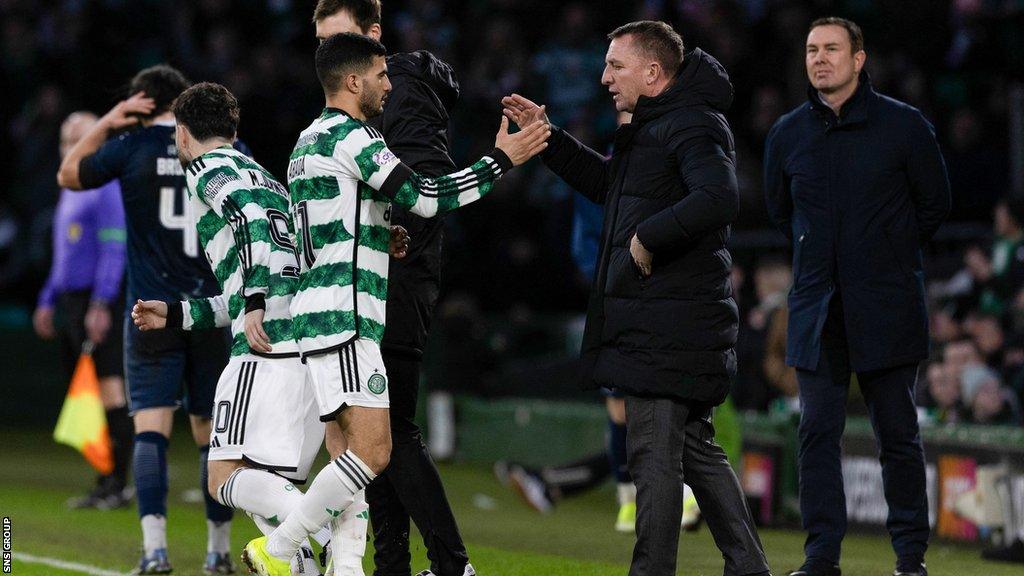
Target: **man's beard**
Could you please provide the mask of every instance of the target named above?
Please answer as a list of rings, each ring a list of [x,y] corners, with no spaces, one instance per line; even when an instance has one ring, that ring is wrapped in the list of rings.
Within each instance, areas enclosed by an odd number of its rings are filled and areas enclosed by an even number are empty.
[[[361,114],[368,119],[380,115],[383,111],[382,101],[379,94],[366,92],[364,91],[360,97],[358,104]]]

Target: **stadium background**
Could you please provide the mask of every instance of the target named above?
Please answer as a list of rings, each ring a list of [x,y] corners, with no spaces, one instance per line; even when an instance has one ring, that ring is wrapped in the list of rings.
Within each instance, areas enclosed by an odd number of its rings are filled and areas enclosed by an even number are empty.
[[[970,491],[997,465],[1016,471],[1018,498],[1024,497],[1024,439],[1020,407],[1024,383],[1024,301],[1016,284],[1011,297],[993,307],[976,256],[989,254],[1002,232],[993,228],[993,210],[999,200],[1024,195],[1024,34],[1024,0],[863,0],[827,1],[729,0],[558,3],[536,0],[384,1],[384,42],[391,51],[428,49],[454,66],[463,91],[452,121],[453,157],[465,166],[491,147],[500,112],[499,98],[515,90],[547,105],[551,119],[597,149],[607,148],[614,129],[614,113],[599,79],[608,31],[629,19],[663,19],[673,23],[689,47],[700,46],[724,62],[737,91],[729,118],[737,139],[742,208],[732,243],[742,318],[739,376],[732,396],[746,434],[745,481],[759,504],[769,499],[763,521],[792,523],[792,429],[794,414],[785,375],[771,371],[772,329],[778,322],[787,281],[785,241],[768,224],[761,193],[761,158],[765,135],[777,117],[806,98],[802,43],[807,24],[818,15],[837,14],[857,20],[865,30],[868,70],[877,89],[918,107],[935,125],[952,181],[954,212],[927,251],[937,352],[920,385],[934,504],[950,512],[945,537],[983,543],[999,535],[998,528],[979,527],[951,511],[956,491]],[[153,0],[0,0],[0,298],[0,356],[4,437],[24,446],[0,449],[2,492],[33,504],[24,487],[33,473],[52,473],[30,459],[50,452],[85,481],[87,471],[40,440],[54,421],[64,392],[53,346],[34,338],[29,319],[49,265],[50,225],[58,192],[55,180],[59,124],[68,113],[84,108],[101,114],[123,95],[129,77],[144,66],[166,61],[182,69],[191,79],[221,81],[237,94],[243,107],[240,134],[260,161],[281,178],[295,137],[323,105],[310,57],[315,47],[310,16],[314,0],[201,0],[177,3]],[[457,456],[461,464],[446,470],[460,486],[482,491],[480,462],[530,453],[537,463],[553,463],[602,447],[602,408],[596,396],[579,392],[572,380],[572,358],[577,349],[588,284],[572,254],[573,193],[537,161],[503,179],[490,199],[448,216],[444,285],[427,356],[427,387],[454,393],[458,419]],[[947,342],[975,341],[976,361],[991,366],[1000,380],[1001,412],[980,414],[962,394],[958,360],[949,358]],[[862,421],[850,425],[851,479],[860,471],[870,477],[873,445]],[[611,495],[574,503],[557,523],[602,522],[592,509]],[[958,397],[939,403],[930,393],[932,381],[951,377]],[[879,493],[863,492],[864,525],[877,525]],[[495,502],[458,509],[476,530],[475,515]],[[869,546],[886,555],[884,538],[868,536]],[[793,533],[788,552],[799,552],[799,536]],[[20,472],[8,465],[29,457]],[[54,489],[74,490],[69,479]],[[696,546],[710,547],[706,532]],[[851,411],[859,410],[854,386]]]

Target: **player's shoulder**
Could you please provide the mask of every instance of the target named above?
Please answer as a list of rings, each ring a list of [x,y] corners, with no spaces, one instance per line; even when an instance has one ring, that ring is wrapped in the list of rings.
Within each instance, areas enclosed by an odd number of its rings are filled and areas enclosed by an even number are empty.
[[[294,160],[304,156],[313,155],[330,157],[339,153],[356,153],[367,145],[370,141],[384,137],[377,129],[349,116],[339,109],[327,108],[322,115],[301,132],[289,159]]]

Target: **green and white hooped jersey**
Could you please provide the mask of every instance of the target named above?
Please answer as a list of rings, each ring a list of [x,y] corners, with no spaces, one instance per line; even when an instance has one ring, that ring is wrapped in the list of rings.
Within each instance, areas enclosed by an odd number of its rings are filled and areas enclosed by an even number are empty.
[[[288,177],[301,271],[298,290],[291,304],[296,339],[304,355],[321,353],[336,349],[360,337],[380,343],[384,332],[388,276],[391,202],[395,203],[422,217],[431,217],[471,203],[489,192],[498,178],[513,166],[508,157],[497,148],[466,169],[433,179],[416,174],[389,150],[380,132],[337,109],[327,108],[300,136],[290,158]]]
[[[233,339],[231,356],[252,353],[265,356],[296,356],[299,351],[295,341],[289,305],[297,287],[299,275],[287,189],[251,158],[229,146],[223,146],[194,159],[186,169],[187,186],[200,241],[222,290],[222,295],[207,299],[190,300],[183,303],[182,328],[194,330],[226,325],[230,318]],[[246,311],[265,307],[263,326],[273,350],[270,354],[250,351],[244,333],[244,318]]]

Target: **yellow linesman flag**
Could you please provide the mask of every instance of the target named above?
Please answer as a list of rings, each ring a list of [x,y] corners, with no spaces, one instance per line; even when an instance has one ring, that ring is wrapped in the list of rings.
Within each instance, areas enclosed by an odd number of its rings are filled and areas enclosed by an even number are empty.
[[[100,395],[100,387],[92,355],[84,352],[78,362],[54,432],[54,438],[57,442],[69,445],[80,451],[88,462],[101,474],[110,474],[114,468],[112,444],[108,431],[105,414]]]

